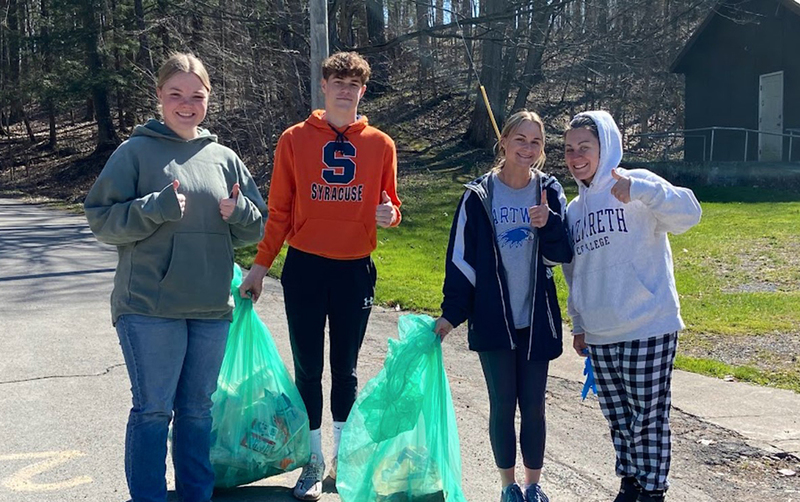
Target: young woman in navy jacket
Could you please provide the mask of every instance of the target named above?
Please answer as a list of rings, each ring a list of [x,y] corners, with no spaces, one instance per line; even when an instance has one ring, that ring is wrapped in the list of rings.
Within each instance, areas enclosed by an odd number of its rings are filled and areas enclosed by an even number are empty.
[[[552,271],[554,265],[571,261],[572,253],[564,220],[566,199],[558,181],[540,171],[544,163],[544,126],[538,115],[529,111],[519,111],[509,118],[501,134],[497,161],[490,172],[467,184],[454,217],[447,254],[442,315],[436,322],[435,332],[443,339],[456,326],[467,320],[469,348],[478,352],[487,384],[490,401],[490,440],[502,483],[501,502],[548,502],[547,498],[539,484],[545,445],[545,392],[549,361],[562,353],[562,323]],[[519,440],[525,467],[525,489],[515,483],[516,442],[515,415],[519,402],[521,421]]]

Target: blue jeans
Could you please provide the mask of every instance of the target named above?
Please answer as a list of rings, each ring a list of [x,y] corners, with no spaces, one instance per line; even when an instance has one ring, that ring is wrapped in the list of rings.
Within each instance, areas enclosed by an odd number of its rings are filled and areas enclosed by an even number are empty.
[[[211,498],[214,482],[214,473],[209,459],[210,443],[212,394],[216,390],[217,380],[224,353],[230,323],[226,320],[169,319],[136,315],[123,315],[118,319],[116,327],[130,379],[133,401],[126,430],[125,467],[127,480],[132,502],[163,502],[167,501],[166,473],[167,437],[170,420],[174,418],[172,454],[175,471],[177,495],[185,502],[208,502]]]

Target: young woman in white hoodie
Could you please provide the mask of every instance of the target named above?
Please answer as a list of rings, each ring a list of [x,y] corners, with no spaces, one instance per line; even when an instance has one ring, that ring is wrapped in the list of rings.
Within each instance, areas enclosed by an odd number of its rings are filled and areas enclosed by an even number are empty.
[[[668,233],[683,233],[699,222],[701,214],[700,205],[691,190],[674,186],[646,169],[625,170],[618,167],[622,157],[621,135],[611,115],[603,111],[590,111],[575,115],[565,135],[565,161],[579,188],[579,195],[568,205],[567,218],[574,254],[573,262],[563,267],[569,290],[568,309],[573,325],[573,346],[579,355],[591,357],[602,411],[608,422],[616,453],[616,473],[622,480],[615,502],[659,502],[664,500],[671,457],[671,439],[669,421],[672,369],[677,346],[677,332],[684,327],[680,314]]]

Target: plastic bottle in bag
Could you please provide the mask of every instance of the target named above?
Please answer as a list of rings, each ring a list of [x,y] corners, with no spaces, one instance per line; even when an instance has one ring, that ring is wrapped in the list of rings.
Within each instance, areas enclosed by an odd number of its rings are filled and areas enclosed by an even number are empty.
[[[420,494],[433,495],[442,491],[442,479],[435,462],[430,457],[424,446],[414,447],[406,446],[397,454],[382,461],[373,476],[373,486],[376,494],[388,501],[393,501],[402,495],[415,492],[414,500],[419,499]]]

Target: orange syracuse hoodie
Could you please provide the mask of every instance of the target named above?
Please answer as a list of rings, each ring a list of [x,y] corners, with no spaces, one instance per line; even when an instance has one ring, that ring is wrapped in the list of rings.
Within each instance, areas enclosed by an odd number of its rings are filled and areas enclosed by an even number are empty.
[[[376,209],[381,200],[382,192],[386,191],[397,213],[396,225],[400,223],[399,201],[396,191],[397,159],[394,142],[388,135],[369,125],[366,117],[362,115],[355,123],[337,130],[324,119],[324,110],[315,110],[306,120],[289,128],[281,135],[277,146],[268,203],[269,212],[264,236],[259,244],[255,263],[270,268],[285,240],[291,246],[305,252],[333,259],[355,259],[369,256],[376,246]]]

